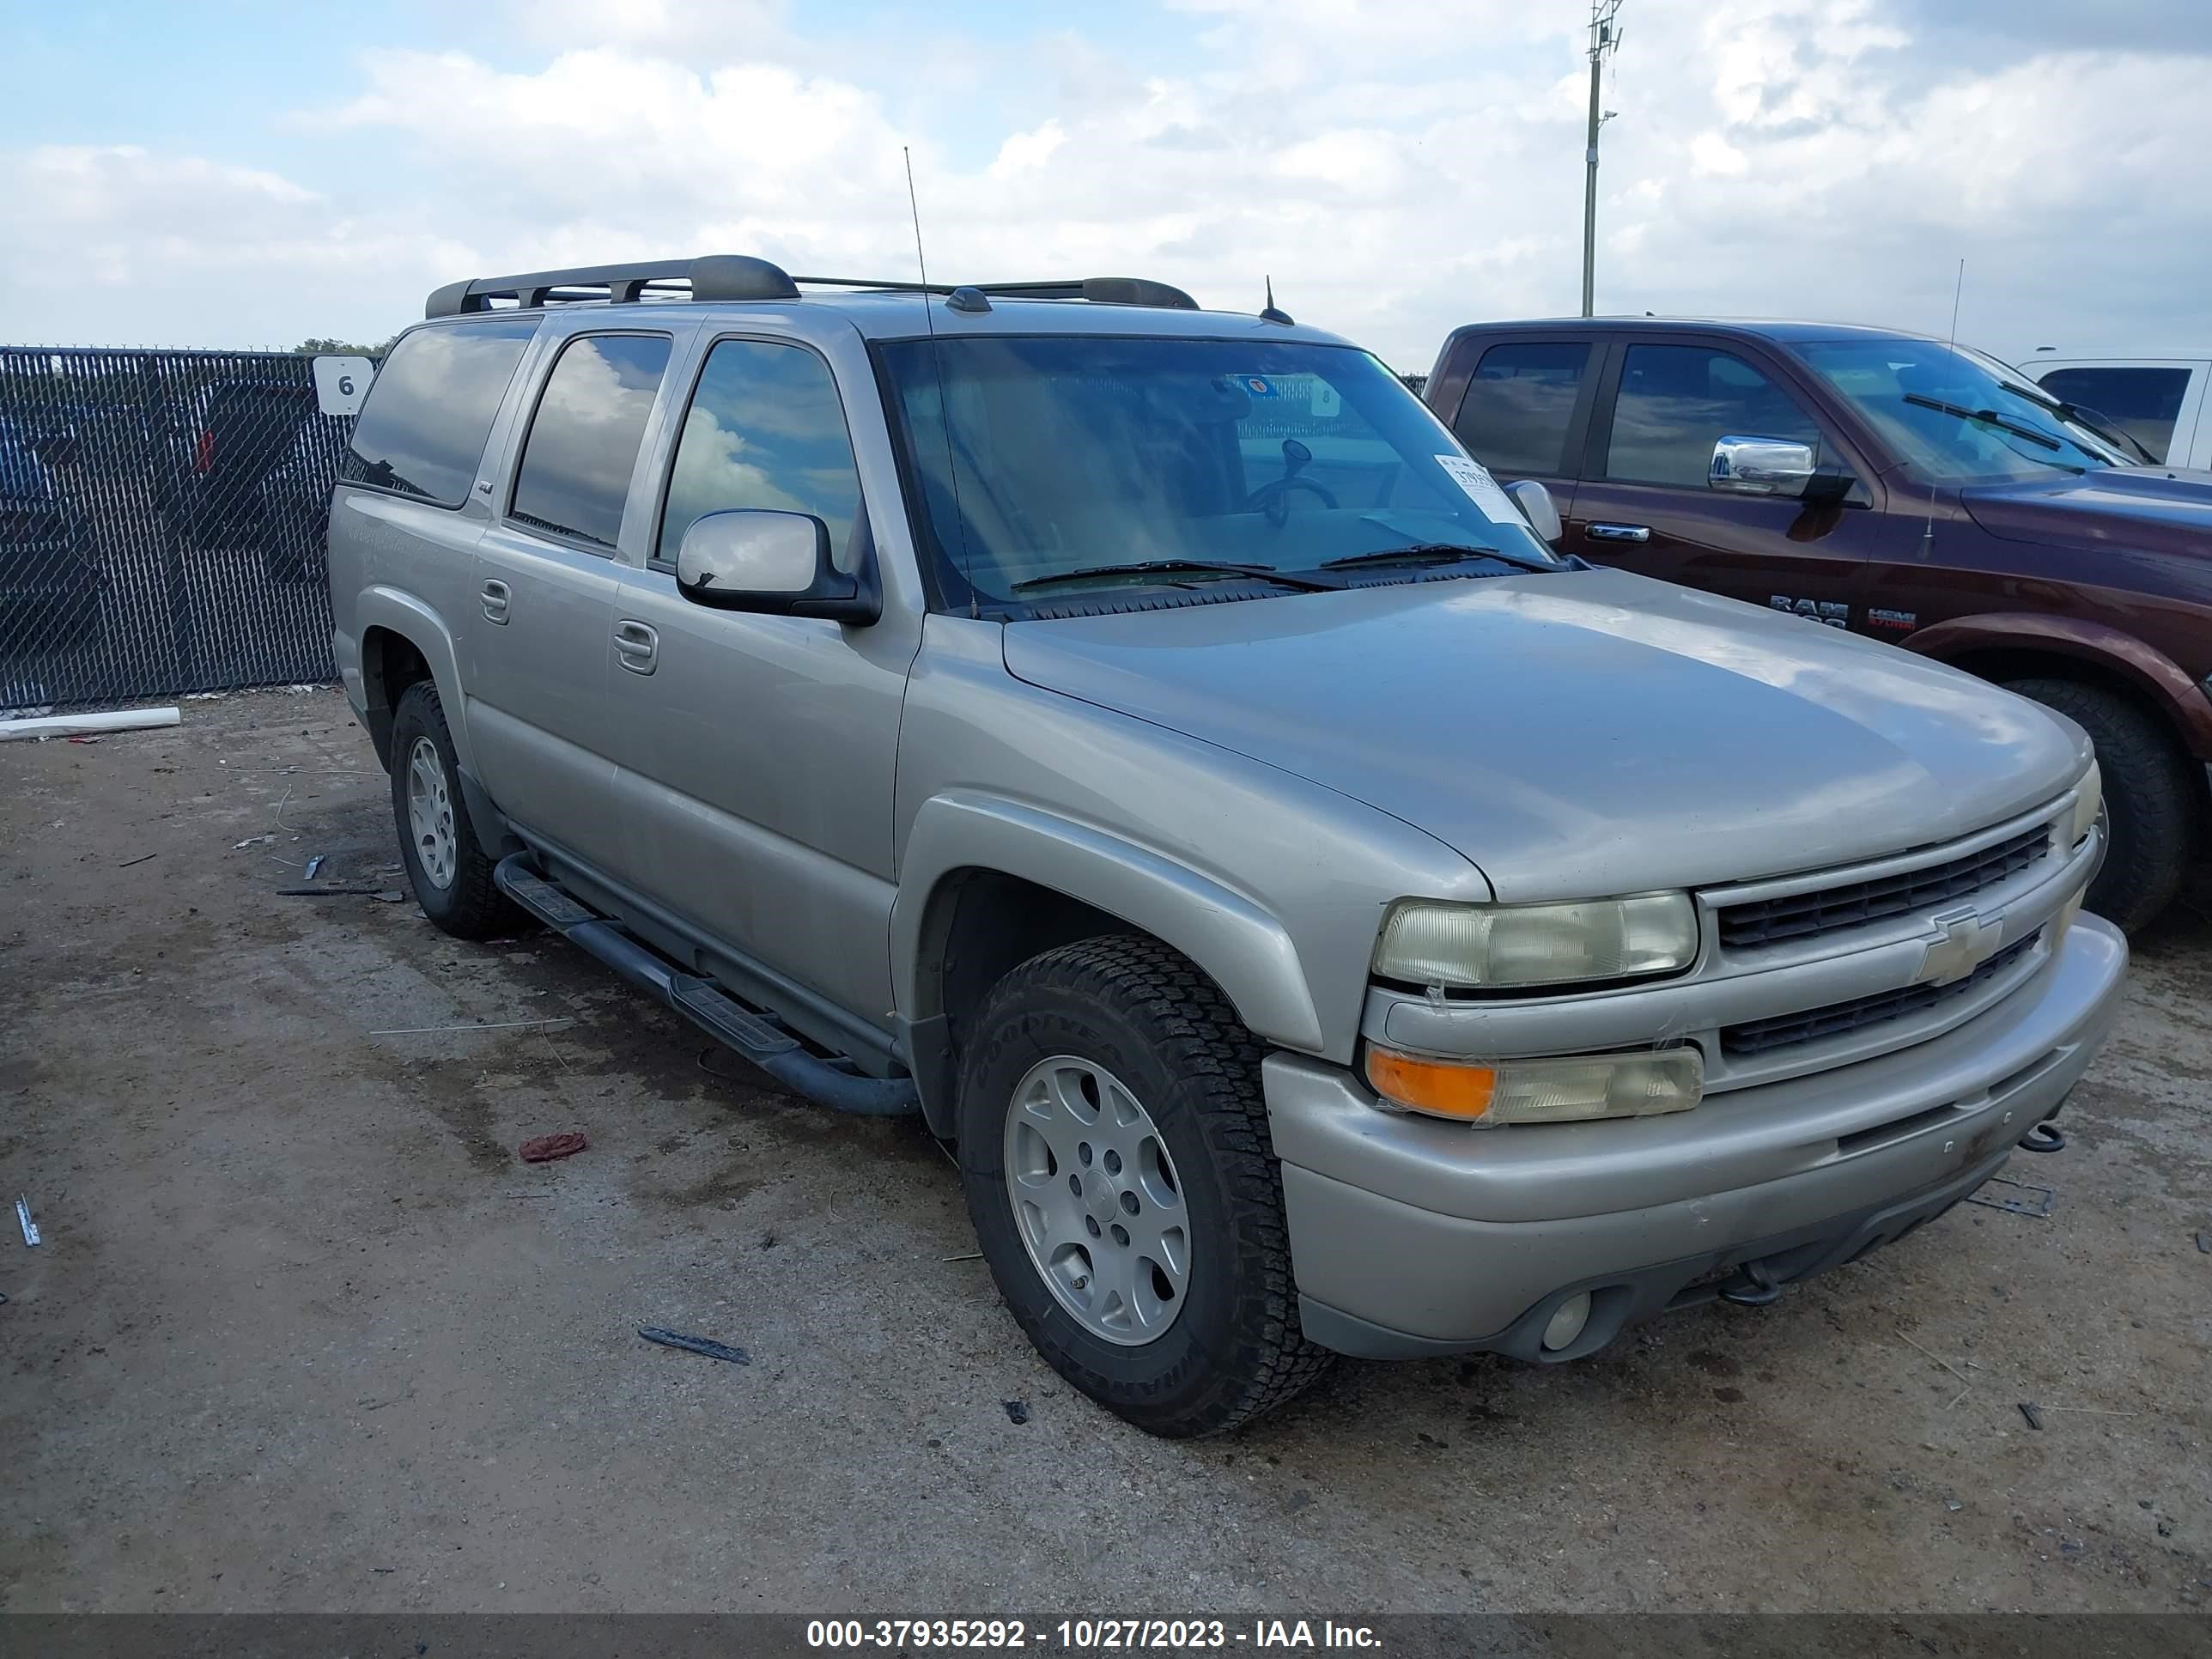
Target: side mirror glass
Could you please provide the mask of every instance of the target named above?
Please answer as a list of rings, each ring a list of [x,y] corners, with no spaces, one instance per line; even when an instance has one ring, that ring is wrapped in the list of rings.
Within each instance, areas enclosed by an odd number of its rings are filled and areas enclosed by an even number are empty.
[[[769,509],[741,509],[705,514],[689,526],[678,550],[678,589],[686,599],[708,607],[760,613],[811,616],[856,623],[873,622],[880,613],[879,599],[858,578],[836,571],[832,564],[828,526],[820,517]]]
[[[1710,465],[1709,484],[1711,489],[1735,493],[1795,497],[1802,495],[1817,471],[1814,447],[1802,441],[1760,436],[1724,435],[1715,443]]]
[[[1505,494],[1511,498],[1536,535],[1547,544],[1556,546],[1563,536],[1563,526],[1556,505],[1547,487],[1536,479],[1521,479],[1505,487]]]

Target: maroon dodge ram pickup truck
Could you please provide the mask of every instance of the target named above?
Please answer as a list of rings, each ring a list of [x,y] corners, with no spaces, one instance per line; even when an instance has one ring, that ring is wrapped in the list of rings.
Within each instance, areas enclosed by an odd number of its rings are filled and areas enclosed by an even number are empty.
[[[2096,413],[2062,404],[1991,357],[1921,337],[1834,325],[1745,324],[1646,318],[1468,325],[1447,339],[1425,389],[1431,408],[1501,481],[1540,480],[1559,507],[1564,550],[1875,636],[1996,681],[2072,716],[2093,735],[2104,776],[2112,848],[2087,905],[2126,928],[2142,925],[2168,902],[2204,842],[2212,750],[2212,475],[2149,465]]]

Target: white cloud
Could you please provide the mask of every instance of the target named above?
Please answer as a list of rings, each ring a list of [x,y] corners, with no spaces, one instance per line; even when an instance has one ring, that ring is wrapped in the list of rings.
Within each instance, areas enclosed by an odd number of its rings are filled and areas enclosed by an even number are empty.
[[[295,333],[389,331],[439,283],[465,273],[712,249],[757,252],[799,270],[911,273],[902,146],[911,145],[933,273],[945,277],[1133,272],[1180,283],[1207,302],[1253,309],[1267,274],[1287,309],[1374,345],[1401,368],[1421,368],[1457,321],[1571,310],[1578,291],[1583,100],[1579,8],[1493,0],[1424,8],[1337,0],[1180,0],[1202,45],[1175,54],[1061,35],[985,45],[940,30],[927,52],[884,29],[866,51],[832,50],[784,6],[584,5],[534,6],[521,38],[544,43],[533,68],[498,67],[459,53],[381,49],[361,54],[351,93],[299,118],[318,141],[395,157],[409,190],[387,200],[329,189],[308,176],[118,149],[0,153],[0,263],[17,307],[56,338],[112,338],[118,313],[154,318],[143,332],[228,344],[283,325]],[[2153,340],[2188,323],[2212,208],[2176,185],[2212,141],[2203,59],[2014,41],[2002,59],[1923,49],[1950,14],[1923,0],[1744,0],[1722,12],[1684,0],[1636,0],[1606,106],[1599,301],[1608,308],[1850,316],[1918,327],[1946,322],[1956,258],[1968,258],[1966,332],[2002,349],[2081,326],[2086,313]]]

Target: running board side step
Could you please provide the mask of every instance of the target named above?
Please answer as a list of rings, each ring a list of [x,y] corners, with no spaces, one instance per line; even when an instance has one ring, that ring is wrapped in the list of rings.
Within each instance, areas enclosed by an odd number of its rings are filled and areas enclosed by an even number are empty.
[[[527,854],[514,854],[500,861],[494,872],[495,884],[518,907],[653,994],[789,1090],[816,1103],[844,1113],[864,1115],[902,1115],[919,1111],[919,1096],[911,1079],[869,1079],[810,1052],[769,1017],[738,1002],[710,979],[684,971],[532,868]]]

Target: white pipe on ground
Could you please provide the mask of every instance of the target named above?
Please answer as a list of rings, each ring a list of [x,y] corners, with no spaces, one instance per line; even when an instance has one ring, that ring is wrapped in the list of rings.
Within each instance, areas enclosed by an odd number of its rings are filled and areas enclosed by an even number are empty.
[[[132,729],[173,726],[181,723],[179,708],[167,707],[0,720],[0,741],[94,734]]]

